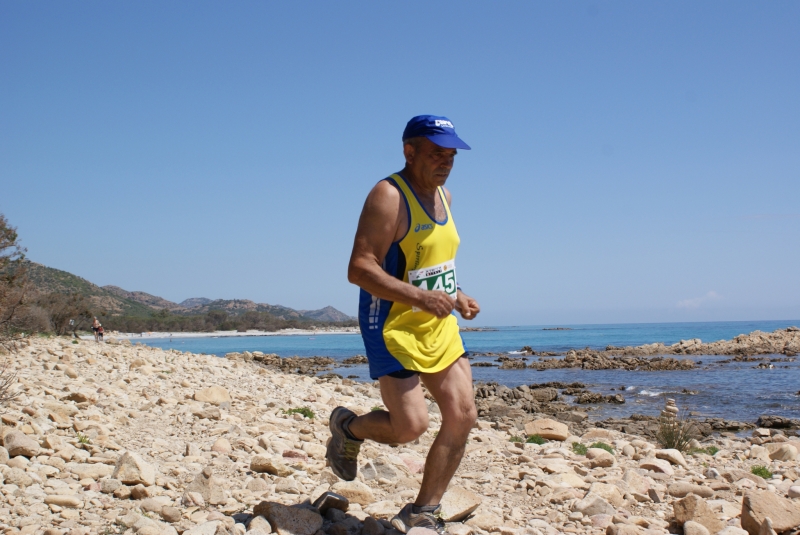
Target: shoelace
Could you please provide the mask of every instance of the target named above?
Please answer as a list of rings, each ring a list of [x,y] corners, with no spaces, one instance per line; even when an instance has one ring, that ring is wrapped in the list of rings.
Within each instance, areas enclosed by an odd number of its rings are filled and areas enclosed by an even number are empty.
[[[344,441],[344,455],[347,460],[356,460],[359,452],[360,452],[360,444],[354,442],[346,439]]]

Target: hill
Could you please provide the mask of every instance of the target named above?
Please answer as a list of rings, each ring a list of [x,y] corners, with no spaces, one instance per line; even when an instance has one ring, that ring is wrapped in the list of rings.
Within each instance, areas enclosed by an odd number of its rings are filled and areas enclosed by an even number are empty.
[[[163,315],[165,311],[174,315],[186,316],[201,315],[214,311],[224,311],[228,317],[234,317],[250,312],[265,313],[283,320],[338,322],[354,321],[353,318],[330,306],[317,310],[296,310],[285,306],[260,303],[245,299],[215,300],[204,298],[190,298],[178,303],[141,291],[129,291],[117,286],[109,285],[101,287],[83,278],[71,273],[28,261],[26,266],[34,292],[42,294],[51,293],[74,293],[86,297],[97,310],[96,314],[106,316],[149,317],[156,313]]]

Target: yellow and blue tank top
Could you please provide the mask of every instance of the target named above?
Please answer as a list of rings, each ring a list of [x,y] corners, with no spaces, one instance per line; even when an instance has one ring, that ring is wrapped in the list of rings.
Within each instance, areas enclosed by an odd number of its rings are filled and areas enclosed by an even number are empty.
[[[359,323],[369,362],[370,374],[373,379],[398,371],[407,370],[423,373],[435,373],[446,368],[466,352],[454,313],[442,319],[406,304],[379,299],[361,288],[359,308]],[[455,298],[456,292],[455,258],[460,241],[443,189],[439,188],[439,194],[446,213],[444,221],[439,221],[423,207],[414,191],[402,175],[394,174],[386,179],[397,187],[405,199],[409,225],[405,236],[391,245],[382,265],[383,270],[400,280],[428,290],[445,291]]]

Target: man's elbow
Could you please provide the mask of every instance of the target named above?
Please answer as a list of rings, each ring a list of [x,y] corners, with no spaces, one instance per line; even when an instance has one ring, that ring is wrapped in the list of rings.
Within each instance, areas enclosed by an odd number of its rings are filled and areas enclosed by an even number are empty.
[[[352,263],[348,267],[348,281],[352,284],[359,286],[364,276],[364,270],[356,265]]]

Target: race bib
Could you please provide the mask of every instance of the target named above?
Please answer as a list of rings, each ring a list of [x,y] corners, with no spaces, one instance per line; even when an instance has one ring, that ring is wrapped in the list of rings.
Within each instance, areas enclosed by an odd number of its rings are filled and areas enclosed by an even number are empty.
[[[442,291],[456,299],[457,289],[455,267],[454,259],[441,264],[408,272],[408,279],[411,284],[424,290],[435,290]],[[417,307],[412,307],[412,311],[417,312],[421,310]]]

